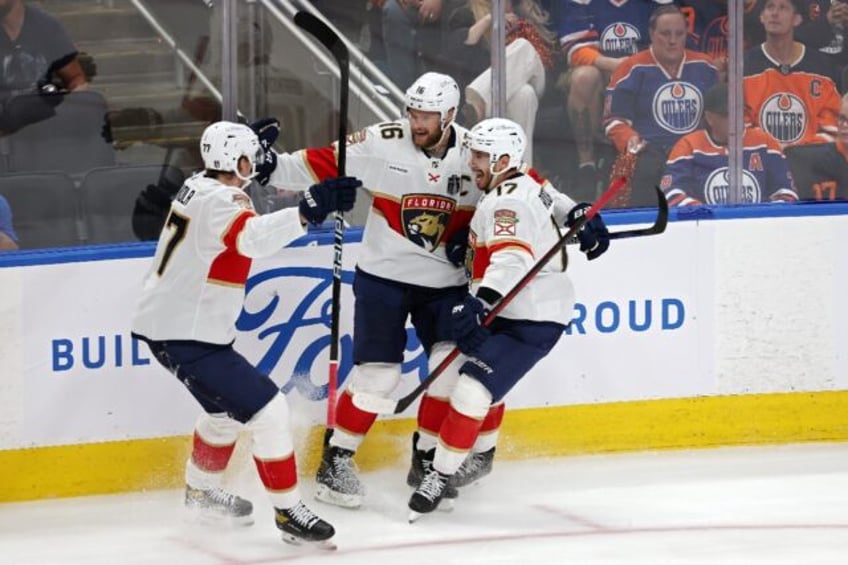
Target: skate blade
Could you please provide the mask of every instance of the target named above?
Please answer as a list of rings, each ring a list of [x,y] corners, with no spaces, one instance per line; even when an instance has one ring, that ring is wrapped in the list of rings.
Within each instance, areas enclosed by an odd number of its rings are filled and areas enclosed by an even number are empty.
[[[435,511],[443,512],[448,513],[454,511],[454,504],[453,499],[442,499],[439,503],[434,510]],[[423,516],[429,514],[430,512],[423,513],[411,510],[408,516],[408,522],[411,524],[415,522]]]
[[[362,495],[354,494],[344,494],[334,491],[325,485],[319,484],[314,495],[315,499],[325,503],[341,507],[354,509],[361,507],[363,498]]]
[[[283,532],[281,536],[283,541],[291,545],[328,551],[332,551],[337,550],[337,545],[330,540],[309,541]]]
[[[205,527],[238,529],[254,525],[254,519],[253,515],[243,516],[239,517],[222,515],[197,508],[185,508],[185,521],[192,524],[196,524]]]

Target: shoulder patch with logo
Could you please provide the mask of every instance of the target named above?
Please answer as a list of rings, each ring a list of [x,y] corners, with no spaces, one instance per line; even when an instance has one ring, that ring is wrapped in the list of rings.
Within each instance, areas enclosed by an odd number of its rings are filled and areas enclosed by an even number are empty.
[[[250,198],[247,194],[243,193],[233,193],[232,200],[241,207],[250,210],[254,209],[252,202]]]
[[[346,136],[346,145],[349,146],[364,142],[367,137],[367,132],[366,128],[361,130],[350,133]]]
[[[494,212],[494,236],[505,235],[516,236],[516,225],[519,220],[515,211],[506,209],[499,209]]]

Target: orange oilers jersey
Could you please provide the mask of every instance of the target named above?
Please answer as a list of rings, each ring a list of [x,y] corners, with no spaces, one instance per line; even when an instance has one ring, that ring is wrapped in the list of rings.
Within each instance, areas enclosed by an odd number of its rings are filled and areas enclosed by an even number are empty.
[[[706,129],[702,129],[681,138],[670,152],[661,186],[671,206],[682,206],[694,204],[723,204],[729,202],[731,189],[728,166],[728,148],[713,141]],[[780,202],[792,202],[798,199],[785,157],[776,141],[759,128],[746,128],[744,136],[743,164],[744,168],[741,195],[744,203],[756,203],[765,201]]]
[[[452,234],[468,225],[481,192],[474,185],[468,164],[469,155],[463,144],[467,130],[455,124],[450,125],[453,141],[443,158],[432,158],[412,143],[408,119],[377,124],[348,135],[346,153],[346,174],[358,177],[373,200],[366,222],[357,266],[368,273],[388,280],[433,288],[442,288],[467,284],[464,270],[453,265],[446,257],[444,244]],[[268,182],[274,186],[290,189],[303,189],[320,180],[337,175],[337,155],[334,145],[278,155],[278,165]]]
[[[762,44],[746,52],[744,64],[744,94],[746,122],[760,127],[780,142],[782,146],[831,142],[837,129],[837,119],[840,107],[840,97],[830,71],[830,64],[824,56],[801,45],[801,56],[791,65],[781,65],[767,54]]]
[[[481,285],[505,295],[561,237],[559,228],[564,222],[568,212],[576,203],[531,172],[506,179],[483,195],[471,223],[468,260],[473,292]],[[505,318],[540,321],[552,321],[566,325],[573,318],[574,292],[571,281],[565,272],[562,258],[554,257],[516,296],[499,315]]]

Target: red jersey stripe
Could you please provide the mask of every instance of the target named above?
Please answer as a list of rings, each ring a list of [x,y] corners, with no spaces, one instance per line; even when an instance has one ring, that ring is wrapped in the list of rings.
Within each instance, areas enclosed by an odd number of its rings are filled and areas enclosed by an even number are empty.
[[[315,179],[319,181],[329,178],[338,176],[337,160],[337,156],[334,148],[331,146],[317,149],[306,149],[304,152],[307,166]]]
[[[251,266],[251,259],[240,254],[237,249],[237,240],[248,219],[256,215],[254,211],[246,210],[236,216],[222,237],[222,241],[226,247],[211,263],[207,277],[208,282],[230,286],[244,286]]]

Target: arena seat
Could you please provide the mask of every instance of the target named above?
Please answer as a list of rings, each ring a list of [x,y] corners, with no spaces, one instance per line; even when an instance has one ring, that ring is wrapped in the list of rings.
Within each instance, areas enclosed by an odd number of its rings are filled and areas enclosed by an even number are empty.
[[[67,173],[56,171],[0,175],[0,194],[6,198],[12,211],[13,223],[21,249],[31,249],[75,245],[82,243],[78,194],[73,181]]]

